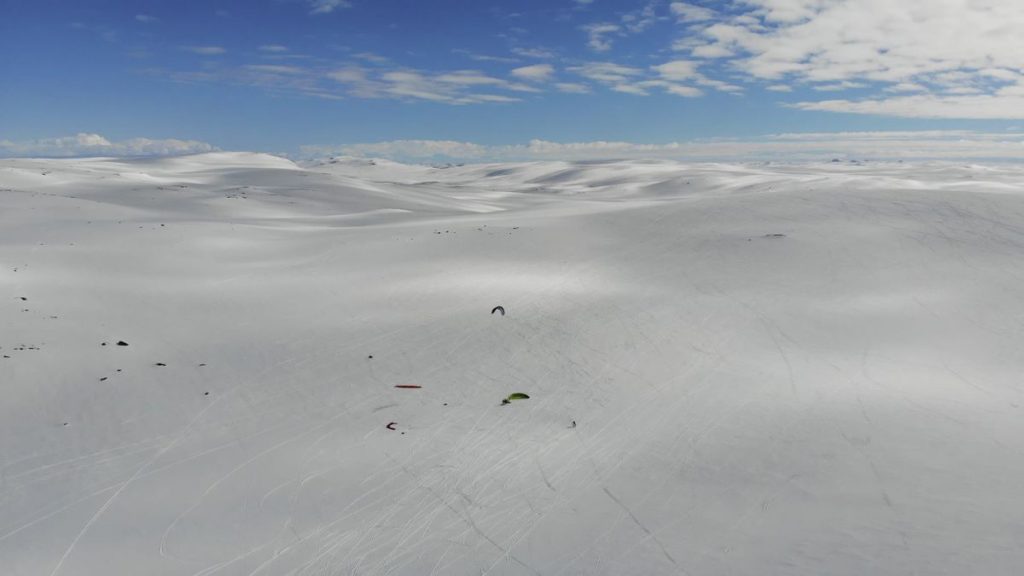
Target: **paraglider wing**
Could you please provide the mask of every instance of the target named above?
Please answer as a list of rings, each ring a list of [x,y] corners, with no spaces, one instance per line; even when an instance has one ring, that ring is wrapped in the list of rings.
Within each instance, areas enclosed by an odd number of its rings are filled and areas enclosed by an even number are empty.
[[[500,312],[503,317],[505,314],[505,309],[501,305],[494,307],[491,312],[492,316],[495,312]]]
[[[513,393],[502,400],[502,405],[506,405],[510,404],[513,400],[529,399],[528,395],[524,393]]]

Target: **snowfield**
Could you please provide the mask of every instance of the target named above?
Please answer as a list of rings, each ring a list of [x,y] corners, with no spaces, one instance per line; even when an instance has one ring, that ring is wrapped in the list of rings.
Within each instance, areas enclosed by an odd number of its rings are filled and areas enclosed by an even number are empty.
[[[302,166],[267,154],[215,153],[167,159],[1,160],[0,171],[0,572],[3,576],[538,575],[1018,575],[1024,563],[1024,167],[933,164],[694,165],[662,161],[494,164],[438,168],[342,158]],[[515,391],[531,397],[500,404]]]

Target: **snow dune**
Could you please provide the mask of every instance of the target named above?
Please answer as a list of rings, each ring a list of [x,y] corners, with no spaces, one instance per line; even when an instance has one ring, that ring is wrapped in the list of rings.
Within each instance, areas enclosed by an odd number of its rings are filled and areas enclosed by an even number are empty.
[[[0,575],[127,575],[732,574],[741,575],[1018,574],[1024,564],[1024,347],[1024,168],[946,164],[690,165],[669,162],[533,163],[432,168],[350,158],[299,165],[265,154],[219,153],[168,159],[0,160]],[[500,405],[514,391],[531,397]]]

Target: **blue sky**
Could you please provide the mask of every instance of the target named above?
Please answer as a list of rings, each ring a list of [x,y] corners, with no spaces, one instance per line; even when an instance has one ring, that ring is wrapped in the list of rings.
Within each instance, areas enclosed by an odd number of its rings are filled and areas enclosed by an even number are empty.
[[[411,158],[559,155],[587,156],[587,151],[667,155],[700,143],[793,141],[800,133],[820,144],[831,140],[875,138],[949,147],[949,142],[982,141],[987,155],[996,141],[1001,155],[1017,150],[1024,114],[1024,3],[995,0],[754,0],[715,1],[533,0],[510,2],[479,0],[226,0],[192,1],[6,0],[1,28],[0,155],[136,154],[199,151],[208,149],[253,150],[299,155],[362,153]]]

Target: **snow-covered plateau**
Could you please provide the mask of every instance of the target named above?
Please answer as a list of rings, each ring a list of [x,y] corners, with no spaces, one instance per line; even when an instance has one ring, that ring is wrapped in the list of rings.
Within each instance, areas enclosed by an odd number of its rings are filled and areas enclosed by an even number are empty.
[[[344,158],[301,164],[261,154],[215,153],[163,159],[0,160],[0,573],[4,576],[539,575],[1016,575],[1024,573],[1024,166],[941,163],[689,164],[664,161],[548,162],[431,167]]]

